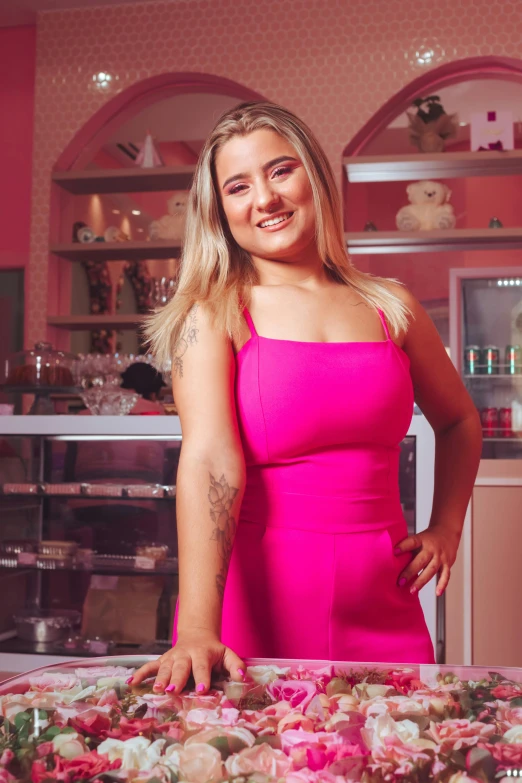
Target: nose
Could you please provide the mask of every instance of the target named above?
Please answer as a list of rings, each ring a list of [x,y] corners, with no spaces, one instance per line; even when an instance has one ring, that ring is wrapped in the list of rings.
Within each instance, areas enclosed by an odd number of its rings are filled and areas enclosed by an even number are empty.
[[[280,197],[272,188],[269,181],[262,179],[255,184],[255,205],[257,210],[261,212],[270,212],[279,201]]]

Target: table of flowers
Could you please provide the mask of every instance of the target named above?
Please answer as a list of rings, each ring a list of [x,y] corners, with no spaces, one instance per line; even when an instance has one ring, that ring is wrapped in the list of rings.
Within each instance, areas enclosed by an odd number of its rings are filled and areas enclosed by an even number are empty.
[[[134,688],[125,681],[147,658],[132,657],[95,659],[40,669],[8,681],[0,687],[0,783],[12,781],[71,781],[154,783],[216,783],[229,780],[238,783],[342,783],[347,780],[365,783],[438,781],[442,783],[466,783],[522,777],[522,669],[483,670],[477,667],[399,666],[287,661],[251,661],[244,682],[216,681],[206,695],[188,689],[180,695],[152,693],[152,680]]]

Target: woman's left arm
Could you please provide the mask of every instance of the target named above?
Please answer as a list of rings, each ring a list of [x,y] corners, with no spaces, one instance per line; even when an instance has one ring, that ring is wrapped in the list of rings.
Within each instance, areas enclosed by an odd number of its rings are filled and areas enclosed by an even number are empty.
[[[435,432],[435,480],[432,513],[428,529],[405,539],[396,546],[395,553],[414,552],[415,556],[399,577],[399,582],[412,592],[416,592],[439,573],[436,593],[441,596],[449,581],[451,568],[455,561],[467,507],[473,488],[481,456],[482,430],[478,412],[448,355],[435,327],[427,313],[411,293],[401,286],[393,287],[413,313],[402,347],[410,360],[410,368],[416,402]]]

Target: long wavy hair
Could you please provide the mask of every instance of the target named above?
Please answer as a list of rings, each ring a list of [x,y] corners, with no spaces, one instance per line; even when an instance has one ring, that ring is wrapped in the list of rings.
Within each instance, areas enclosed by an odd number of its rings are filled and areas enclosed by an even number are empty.
[[[216,154],[230,139],[264,129],[273,130],[293,145],[310,179],[315,209],[317,249],[328,276],[340,284],[351,286],[368,303],[383,311],[393,335],[407,328],[409,310],[390,288],[388,279],[364,273],[352,265],[346,249],[339,193],[328,159],[314,135],[307,125],[287,109],[266,101],[243,103],[224,113],[207,139],[198,160],[187,206],[186,227],[175,295],[166,305],[158,309],[146,319],[143,331],[158,367],[166,368],[173,356],[185,319],[196,302],[206,305],[216,328],[226,331],[231,338],[239,332],[242,307],[249,305],[251,287],[259,282],[258,272],[249,253],[239,246],[232,236],[219,198],[215,166]]]

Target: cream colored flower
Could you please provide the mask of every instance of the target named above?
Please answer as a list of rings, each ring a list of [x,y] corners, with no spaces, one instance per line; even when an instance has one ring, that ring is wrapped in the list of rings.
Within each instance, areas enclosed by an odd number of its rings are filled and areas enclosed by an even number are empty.
[[[183,746],[173,745],[167,748],[165,755],[166,762],[176,773],[180,781],[190,781],[190,783],[218,783],[223,777],[223,768],[221,755],[217,749],[210,745],[203,743],[195,743]]]
[[[270,745],[263,743],[241,751],[240,753],[229,756],[225,763],[226,769],[230,776],[243,775],[249,775],[254,772],[261,772],[276,778],[281,778],[291,769],[291,762],[287,755],[282,751],[271,747]],[[196,783],[203,783],[201,780]]]
[[[360,730],[368,747],[385,746],[385,738],[389,736],[397,736],[404,743],[408,743],[419,738],[419,725],[410,720],[394,721],[388,713],[374,717],[371,716],[367,718],[364,729]]]
[[[52,740],[54,752],[59,754],[63,758],[70,760],[84,753],[86,749],[83,740],[77,732],[71,732],[56,735]]]
[[[503,736],[504,741],[511,743],[522,743],[522,725],[515,725],[506,732]]]
[[[247,674],[258,684],[266,685],[285,675],[290,671],[290,667],[285,667],[281,668],[275,665],[260,665],[256,666],[251,666],[247,667]]]

